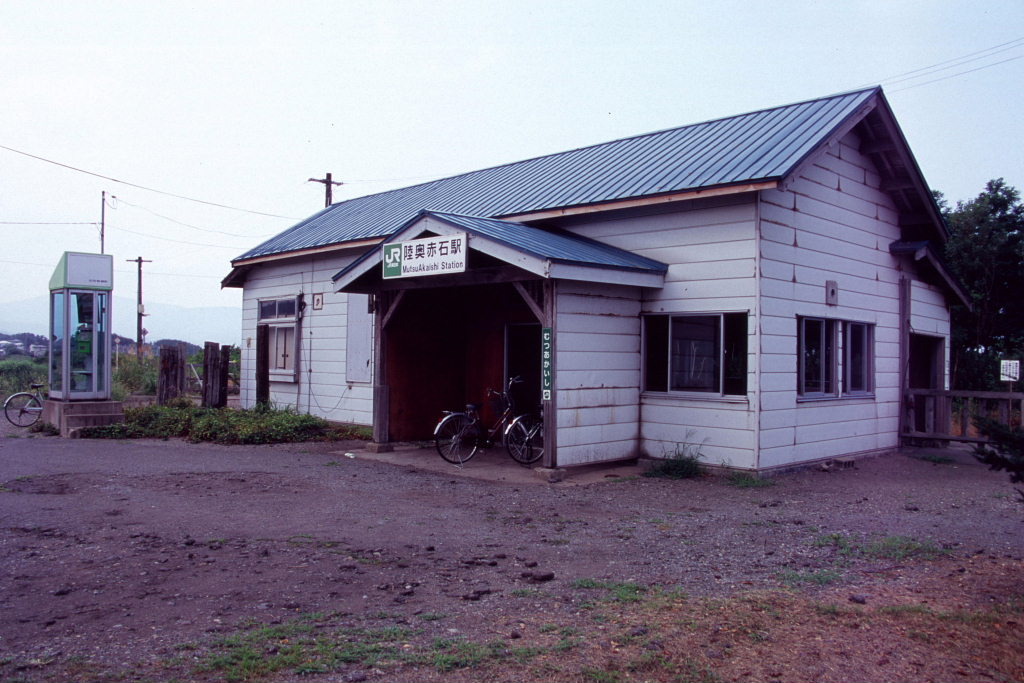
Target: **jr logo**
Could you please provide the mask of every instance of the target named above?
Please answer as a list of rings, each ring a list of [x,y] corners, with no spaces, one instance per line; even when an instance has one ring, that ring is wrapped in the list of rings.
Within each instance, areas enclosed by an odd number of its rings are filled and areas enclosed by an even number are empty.
[[[393,244],[384,246],[383,275],[384,278],[397,277],[401,277],[402,271],[401,267],[402,261],[402,253],[403,249],[401,244]]]

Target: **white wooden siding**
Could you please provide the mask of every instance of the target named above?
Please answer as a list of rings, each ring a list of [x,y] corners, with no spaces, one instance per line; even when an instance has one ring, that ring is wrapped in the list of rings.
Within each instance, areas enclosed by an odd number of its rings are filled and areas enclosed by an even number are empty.
[[[558,283],[556,310],[556,366],[555,389],[557,393],[558,465],[568,466],[630,458],[637,455],[639,428],[640,339],[639,292],[636,288],[562,281]]]
[[[760,290],[761,409],[757,467],[767,468],[832,457],[891,448],[898,446],[899,380],[899,278],[915,277],[888,252],[889,243],[900,239],[896,208],[879,187],[879,179],[870,161],[858,152],[858,140],[851,134],[834,147],[824,149],[783,189],[760,193]],[[871,398],[847,397],[802,401],[797,393],[797,316],[811,316],[871,323],[875,325],[875,393]],[[948,338],[949,313],[940,291],[914,281],[914,323]],[[825,285],[829,279],[838,282],[838,305],[825,305]]]
[[[640,396],[638,453],[653,457],[671,455],[681,443],[699,444],[706,462],[753,468],[756,443],[756,423],[752,406],[756,396],[756,350],[754,341],[757,294],[757,255],[755,203],[752,196],[719,198],[695,201],[672,213],[608,220],[571,227],[572,231],[669,264],[664,288],[643,291],[642,313],[749,312],[748,400],[689,398],[662,395]],[[638,366],[633,371],[637,390],[640,385],[640,336],[638,323],[633,341]],[[561,365],[565,331],[559,322],[559,375],[565,368]],[[565,452],[559,431],[559,460],[563,462]],[[639,400],[631,393],[616,400]],[[567,403],[559,393],[559,409]]]
[[[298,380],[294,382],[270,382],[270,399],[273,405],[291,407],[300,412],[314,414],[334,421],[370,425],[372,420],[372,387],[368,381],[354,381],[346,375],[347,343],[348,295],[333,292],[331,277],[352,260],[352,256],[324,256],[268,265],[253,269],[246,281],[243,294],[241,378],[241,405],[248,408],[255,404],[255,374],[256,330],[259,300],[304,294],[306,307],[301,321]],[[323,306],[320,311],[313,308],[313,294],[323,294]]]

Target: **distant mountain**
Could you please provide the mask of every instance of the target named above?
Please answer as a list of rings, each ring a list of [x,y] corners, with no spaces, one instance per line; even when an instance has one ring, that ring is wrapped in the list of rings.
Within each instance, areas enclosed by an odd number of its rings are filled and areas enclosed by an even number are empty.
[[[207,341],[237,345],[241,343],[241,309],[230,307],[185,307],[156,303],[146,304],[147,315],[144,319],[143,326],[148,332],[146,337],[148,343],[164,338],[179,339],[200,345]],[[0,333],[13,334],[25,332],[46,335],[48,331],[49,304],[47,295],[26,300],[6,303],[0,301]],[[113,332],[135,340],[137,330],[135,300],[114,296],[113,309]]]

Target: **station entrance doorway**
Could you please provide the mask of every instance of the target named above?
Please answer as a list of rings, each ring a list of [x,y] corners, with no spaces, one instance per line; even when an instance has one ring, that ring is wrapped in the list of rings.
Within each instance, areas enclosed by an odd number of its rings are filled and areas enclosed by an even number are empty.
[[[487,389],[502,390],[510,376],[520,376],[524,381],[515,387],[512,394],[518,412],[534,411],[539,406],[541,394],[541,324],[523,297],[523,291],[510,283],[405,289],[381,330],[382,390],[380,398],[384,399],[388,441],[428,440],[444,410],[461,410],[468,401],[481,404],[484,422],[492,424],[502,409],[488,400]]]

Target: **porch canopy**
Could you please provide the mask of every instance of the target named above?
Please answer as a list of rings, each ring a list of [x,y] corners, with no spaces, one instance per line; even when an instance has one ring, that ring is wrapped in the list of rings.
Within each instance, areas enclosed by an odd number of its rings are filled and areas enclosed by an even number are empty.
[[[559,279],[650,288],[662,288],[667,268],[666,264],[593,240],[566,232],[548,230],[516,222],[423,210],[380,244],[370,249],[348,266],[333,276],[336,291],[370,293],[388,289],[401,289],[537,279]],[[467,261],[464,272],[384,280],[382,267],[383,255],[388,245],[428,236],[453,236],[465,233],[467,240]]]

